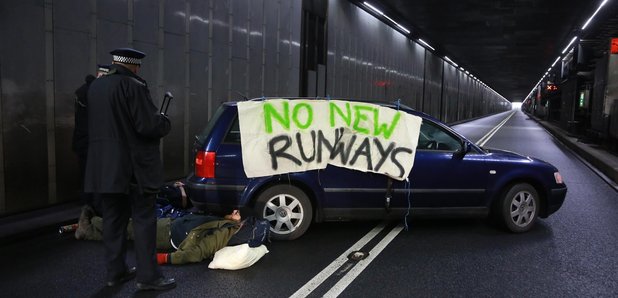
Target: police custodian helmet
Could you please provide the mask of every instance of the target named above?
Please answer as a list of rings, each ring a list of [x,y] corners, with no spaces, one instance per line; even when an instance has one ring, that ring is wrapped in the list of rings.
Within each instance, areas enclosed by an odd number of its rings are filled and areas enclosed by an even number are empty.
[[[113,61],[126,64],[141,65],[141,59],[147,55],[140,51],[130,48],[119,48],[110,52],[113,56]]]

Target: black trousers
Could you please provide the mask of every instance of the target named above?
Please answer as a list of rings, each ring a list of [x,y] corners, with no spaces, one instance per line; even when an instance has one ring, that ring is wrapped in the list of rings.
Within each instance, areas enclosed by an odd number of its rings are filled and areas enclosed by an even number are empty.
[[[140,194],[136,187],[132,186],[129,194],[101,194],[103,213],[103,237],[105,248],[105,255],[107,274],[107,280],[114,280],[123,274],[127,269],[126,259],[127,241],[127,227],[130,216],[133,221],[135,254],[136,254],[137,282],[150,282],[154,281],[162,276],[156,260],[156,229],[155,198],[154,194]]]
[[[83,203],[92,207],[95,211],[97,215],[102,215],[102,207],[100,199],[97,194],[87,193],[84,192],[84,183],[85,171],[87,160],[87,148],[81,150],[76,152],[78,158],[78,162],[80,174],[79,181],[80,182],[79,187],[79,191],[80,191],[79,195],[80,199]]]

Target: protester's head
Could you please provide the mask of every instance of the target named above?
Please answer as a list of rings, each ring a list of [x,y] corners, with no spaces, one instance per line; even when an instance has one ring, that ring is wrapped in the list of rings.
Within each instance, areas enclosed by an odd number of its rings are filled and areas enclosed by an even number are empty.
[[[137,73],[141,65],[141,59],[147,55],[140,51],[130,48],[119,48],[110,52],[113,56],[113,64],[119,64],[125,67],[137,75]]]
[[[99,64],[97,66],[97,71],[96,78],[98,78],[102,76],[107,74],[109,71],[109,65]]]
[[[86,84],[90,84],[95,78],[93,75],[89,74],[85,76],[85,80]]]
[[[224,216],[225,219],[229,220],[240,221],[241,219],[240,211],[238,209],[234,209],[231,213]]]

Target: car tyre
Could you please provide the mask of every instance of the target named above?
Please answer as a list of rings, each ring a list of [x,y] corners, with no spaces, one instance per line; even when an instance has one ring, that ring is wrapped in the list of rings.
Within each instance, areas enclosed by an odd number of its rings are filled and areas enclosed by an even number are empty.
[[[271,238],[275,240],[292,240],[301,236],[306,232],[310,225],[312,220],[312,204],[305,192],[295,186],[289,185],[275,185],[260,193],[256,200],[255,209],[259,217],[263,218],[268,220],[270,224]]]
[[[508,191],[506,191],[499,205],[499,215],[502,222],[509,231],[516,233],[521,233],[530,230],[533,226],[537,219],[540,207],[540,198],[535,188],[529,184],[526,183],[514,184]]]

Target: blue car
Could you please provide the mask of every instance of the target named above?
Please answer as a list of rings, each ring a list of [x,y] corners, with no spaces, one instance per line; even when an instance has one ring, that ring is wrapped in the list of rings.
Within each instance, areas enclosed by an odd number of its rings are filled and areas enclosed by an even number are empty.
[[[557,211],[563,203],[567,189],[558,170],[548,162],[502,150],[481,148],[433,117],[406,107],[383,103],[372,103],[406,112],[422,119],[413,168],[407,178],[400,181],[381,174],[360,171],[329,165],[324,169],[252,178],[246,176],[243,166],[237,102],[227,102],[220,106],[201,134],[197,136],[194,148],[195,168],[186,179],[189,195],[194,205],[217,213],[236,208],[253,211],[270,222],[272,239],[291,240],[302,236],[313,222],[393,218],[401,218],[407,214],[415,216],[455,215],[492,216],[509,231],[517,233],[529,231],[539,216],[544,218]]]

